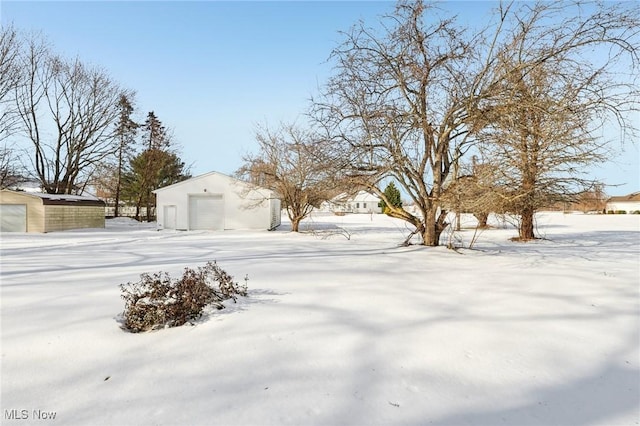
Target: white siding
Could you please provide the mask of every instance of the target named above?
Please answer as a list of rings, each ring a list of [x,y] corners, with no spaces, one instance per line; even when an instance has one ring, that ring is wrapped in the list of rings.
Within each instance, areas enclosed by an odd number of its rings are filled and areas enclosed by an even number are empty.
[[[173,205],[164,205],[163,208],[163,225],[165,229],[176,229],[177,206]]]
[[[281,208],[281,204],[280,200],[276,199],[271,199],[270,202],[271,219],[270,224],[270,230],[274,229],[281,225],[281,219],[282,213]]]
[[[636,201],[615,201],[613,202],[608,202],[606,206],[606,211],[626,211],[627,213],[631,213],[635,211],[640,211],[640,202]]]
[[[347,194],[342,194],[329,201],[322,203],[320,210],[326,211],[352,213],[382,213],[382,209],[379,205],[380,199],[374,195],[365,191],[360,191],[354,196],[347,196]]]
[[[176,217],[175,228],[180,230],[197,229],[272,229],[272,201],[273,195],[271,191],[253,189],[243,182],[220,173],[212,172],[155,191],[157,199],[157,209],[158,215],[157,222],[161,228],[165,228],[165,206],[175,206]],[[213,194],[224,201],[220,204],[213,203],[205,200]],[[213,209],[217,211],[212,216],[201,217],[206,209]],[[203,224],[202,220],[218,221],[214,223]],[[190,211],[196,208],[202,212],[197,214]],[[199,206],[201,202],[211,204]],[[196,199],[200,201],[189,201]]]

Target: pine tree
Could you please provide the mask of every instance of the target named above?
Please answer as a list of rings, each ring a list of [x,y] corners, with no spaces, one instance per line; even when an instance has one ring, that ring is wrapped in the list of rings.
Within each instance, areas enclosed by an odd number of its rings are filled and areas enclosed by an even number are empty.
[[[122,185],[122,176],[125,165],[125,160],[132,150],[138,125],[130,118],[134,110],[131,99],[132,95],[123,93],[120,97],[118,104],[119,114],[115,132],[118,144],[117,153],[117,158],[118,164],[116,172],[115,205],[114,214],[115,218],[119,216],[119,208]]]
[[[392,182],[387,185],[384,191],[385,196],[391,205],[395,207],[402,207],[401,194],[393,182]],[[385,214],[387,211],[387,204],[385,201],[381,201],[380,206]]]
[[[165,127],[152,110],[142,126],[141,141],[144,150],[130,161],[126,179],[127,195],[136,203],[136,218],[140,219],[140,210],[143,204],[146,208],[146,218],[149,222],[152,218],[152,208],[155,204],[154,190],[180,181],[190,177],[184,165],[176,153],[171,151],[171,139]]]
[[[189,178],[190,176],[184,162],[173,152],[152,149],[144,151],[132,158],[129,163],[128,169],[124,176],[123,183],[123,195],[136,203],[136,219],[140,219],[140,210],[143,205],[147,207],[146,216],[147,222],[152,219],[151,209],[155,204],[155,198],[153,194],[153,190],[176,183]],[[155,164],[151,174],[149,164]]]
[[[145,149],[139,159],[142,163],[138,165],[141,181],[141,186],[136,205],[136,217],[139,217],[139,210],[145,200],[147,221],[151,220],[151,208],[155,203],[152,191],[158,188],[157,183],[157,175],[164,166],[164,162],[166,159],[164,154],[168,149],[170,145],[170,140],[165,127],[155,114],[154,111],[150,111],[142,127],[142,144]]]
[[[165,128],[155,114],[154,111],[150,111],[147,116],[147,118],[142,126],[143,137],[142,138],[142,142],[145,149],[150,150],[154,149],[163,150],[169,147],[170,143],[170,139]]]

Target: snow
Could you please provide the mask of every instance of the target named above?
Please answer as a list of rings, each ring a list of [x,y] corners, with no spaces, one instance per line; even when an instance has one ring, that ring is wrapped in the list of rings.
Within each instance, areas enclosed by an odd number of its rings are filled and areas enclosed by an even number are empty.
[[[44,424],[38,415],[56,416],[46,424],[83,425],[552,425],[639,425],[640,413],[640,215],[594,215],[543,213],[536,218],[543,240],[526,243],[508,241],[517,234],[510,225],[494,220],[495,228],[482,232],[472,251],[398,245],[409,232],[403,223],[382,215],[317,215],[304,223],[302,235],[288,232],[286,219],[278,231],[157,231],[154,225],[119,219],[107,221],[107,228],[39,234],[6,233],[1,235],[2,424]],[[250,296],[208,315],[194,325],[138,334],[123,332],[117,319],[124,306],[118,284],[136,280],[142,272],[166,271],[177,277],[184,267],[200,266],[213,259],[239,281],[248,273]],[[450,238],[467,246],[473,237],[472,221],[466,217],[463,230]]]

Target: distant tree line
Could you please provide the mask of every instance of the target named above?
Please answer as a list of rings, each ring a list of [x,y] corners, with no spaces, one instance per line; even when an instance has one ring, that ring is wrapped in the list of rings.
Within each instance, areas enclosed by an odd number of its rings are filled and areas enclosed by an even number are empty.
[[[135,92],[124,88],[110,77],[104,69],[86,64],[79,58],[66,58],[58,54],[42,35],[23,34],[12,26],[2,26],[0,34],[0,131],[0,187],[18,186],[28,180],[36,180],[44,192],[55,194],[81,194],[90,187],[101,190],[107,199],[115,204],[115,215],[122,201],[135,204],[139,212],[140,206],[151,207],[154,203],[152,191],[162,185],[171,184],[187,177],[188,172],[173,146],[170,135],[152,111],[143,124],[137,123],[133,118],[135,99]]]

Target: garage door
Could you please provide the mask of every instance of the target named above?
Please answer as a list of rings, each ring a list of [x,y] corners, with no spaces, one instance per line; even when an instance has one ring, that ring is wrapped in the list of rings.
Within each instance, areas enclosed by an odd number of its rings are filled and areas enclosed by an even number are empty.
[[[26,205],[9,205],[5,204],[0,206],[0,232],[26,232],[27,228],[26,211]]]
[[[189,196],[189,229],[194,230],[224,230],[224,204],[222,195],[209,195],[207,196]]]

